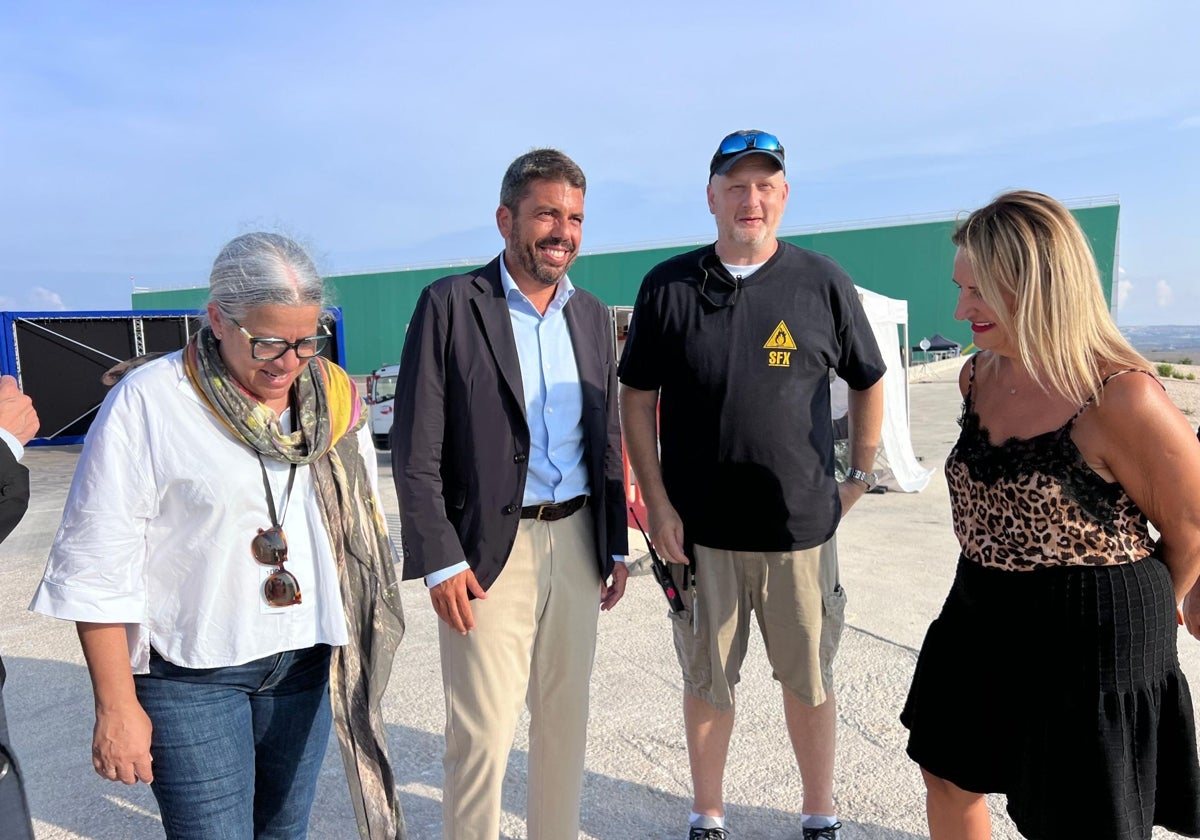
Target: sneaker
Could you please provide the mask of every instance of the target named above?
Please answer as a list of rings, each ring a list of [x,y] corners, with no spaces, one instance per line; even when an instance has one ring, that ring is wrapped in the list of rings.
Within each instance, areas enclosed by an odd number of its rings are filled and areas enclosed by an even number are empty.
[[[726,840],[729,836],[725,828],[718,828],[714,827],[710,828],[698,827],[692,826],[689,831],[688,840]]]
[[[817,828],[803,828],[803,836],[804,840],[838,840],[840,827],[842,827],[840,821],[829,826]]]

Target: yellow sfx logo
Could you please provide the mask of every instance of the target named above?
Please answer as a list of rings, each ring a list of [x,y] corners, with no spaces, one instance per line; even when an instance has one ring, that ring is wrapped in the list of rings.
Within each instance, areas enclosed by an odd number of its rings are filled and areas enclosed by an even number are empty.
[[[764,345],[764,349],[771,351],[768,355],[768,366],[777,367],[789,367],[791,351],[798,349],[784,321],[781,320]]]

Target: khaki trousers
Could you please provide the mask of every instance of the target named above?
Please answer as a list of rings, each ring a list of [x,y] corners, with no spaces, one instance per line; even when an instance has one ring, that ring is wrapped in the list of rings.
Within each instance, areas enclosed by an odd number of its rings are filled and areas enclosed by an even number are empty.
[[[446,711],[443,806],[444,840],[497,840],[502,802],[502,785],[518,719],[525,702],[530,710],[527,822],[529,840],[573,840],[577,837],[585,750],[590,675],[594,657],[600,592],[591,507],[586,507],[568,518],[549,523],[522,519],[511,555],[487,598],[471,601],[476,627],[465,637],[438,622]]]

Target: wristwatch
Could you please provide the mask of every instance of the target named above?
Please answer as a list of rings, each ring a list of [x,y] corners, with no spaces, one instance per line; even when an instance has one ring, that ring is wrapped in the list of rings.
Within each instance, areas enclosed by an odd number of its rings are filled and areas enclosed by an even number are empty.
[[[867,472],[851,467],[846,470],[846,476],[847,480],[856,480],[861,482],[870,490],[876,486],[877,482],[877,478],[874,472]]]

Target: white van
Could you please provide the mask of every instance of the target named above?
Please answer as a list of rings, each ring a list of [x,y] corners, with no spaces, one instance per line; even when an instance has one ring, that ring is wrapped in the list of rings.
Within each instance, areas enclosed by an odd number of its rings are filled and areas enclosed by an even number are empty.
[[[370,408],[370,422],[372,437],[376,448],[382,452],[390,448],[389,438],[394,416],[394,401],[399,369],[399,365],[387,365],[376,370],[367,377],[366,400]]]

